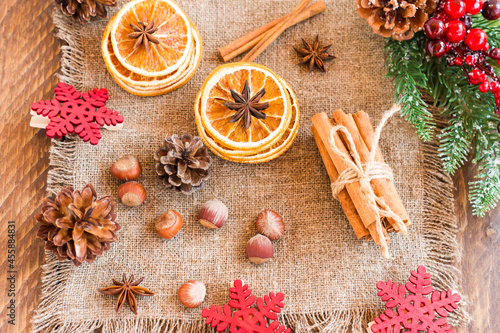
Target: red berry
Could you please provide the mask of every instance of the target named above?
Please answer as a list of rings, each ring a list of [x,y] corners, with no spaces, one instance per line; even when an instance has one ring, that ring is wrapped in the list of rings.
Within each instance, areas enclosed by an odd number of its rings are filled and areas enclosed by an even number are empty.
[[[479,87],[480,92],[484,93],[488,92],[490,87],[489,88],[489,84],[488,82],[484,82],[480,84]]]
[[[445,32],[446,38],[449,42],[453,43],[457,43],[463,40],[466,34],[466,29],[464,23],[458,20],[454,20],[454,21],[449,22]]]
[[[492,48],[489,52],[489,57],[490,57],[495,60],[500,60],[500,49],[495,47],[496,48]]]
[[[445,31],[445,25],[443,21],[439,19],[435,18],[430,18],[432,19],[427,20],[424,25],[424,31],[427,37],[431,39],[437,39],[443,36],[443,35]]]
[[[454,64],[458,66],[461,66],[463,63],[463,59],[460,57],[458,57],[454,59]]]
[[[471,82],[474,86],[475,85],[479,84],[479,80],[472,80],[471,78]]]
[[[497,92],[494,92],[494,97],[495,95],[496,100],[500,100],[500,92],[499,91],[495,91]]]
[[[479,81],[480,75],[481,77],[481,72],[479,70],[475,69],[476,70],[472,70],[469,75],[471,79],[471,80],[478,81]]]
[[[488,76],[484,73],[480,75],[479,80],[481,82],[487,82],[488,80]]]
[[[465,0],[466,6],[466,12],[469,14],[473,15],[477,14],[481,11],[483,4],[482,0]]]
[[[474,57],[470,55],[465,58],[465,60],[466,64],[470,66],[474,65],[476,61],[475,57]]]
[[[497,63],[498,66],[500,66],[500,60],[498,60]]]
[[[478,28],[473,28],[475,29],[471,29],[465,38],[465,43],[469,49],[473,51],[477,51],[482,50],[488,41],[488,37],[484,31]]]
[[[466,5],[465,1],[461,0],[449,0],[445,2],[444,10],[445,14],[451,19],[458,19],[464,16],[466,12]]]
[[[491,91],[495,93],[499,91],[500,89],[500,84],[498,82],[494,81],[493,80],[490,84],[490,87]]]
[[[449,44],[442,40],[435,40],[433,41],[432,50],[432,55],[437,58],[440,58],[444,56],[449,50]]]
[[[460,19],[464,24],[467,30],[470,30],[468,29],[472,28],[472,21],[471,16],[467,14],[468,15],[465,15]]]
[[[489,0],[485,2],[484,3],[482,9],[482,14],[484,18],[491,21],[496,20],[500,18],[500,1],[498,0]]]
[[[496,102],[496,104],[499,108],[500,106],[500,99],[497,99]]]
[[[488,51],[490,47],[489,43],[486,43],[486,44],[483,49],[486,53]]]

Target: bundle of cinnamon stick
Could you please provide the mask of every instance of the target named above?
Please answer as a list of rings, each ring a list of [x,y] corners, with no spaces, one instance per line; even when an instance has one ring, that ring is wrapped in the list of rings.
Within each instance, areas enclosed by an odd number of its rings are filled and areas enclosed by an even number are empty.
[[[251,62],[271,44],[283,31],[292,26],[313,16],[322,12],[326,9],[324,2],[320,0],[308,6],[312,0],[303,0],[288,14],[284,16],[266,24],[229,44],[221,48],[219,51],[222,57],[225,62],[230,60],[246,51],[250,50],[246,56],[241,60],[247,62]]]
[[[382,247],[382,253],[384,257],[390,257],[386,245],[390,239],[388,234],[393,231],[398,232],[405,232],[407,227],[411,225],[411,221],[391,179],[380,178],[382,179],[371,179],[369,183],[375,195],[381,204],[388,207],[393,214],[389,215],[383,213],[368,200],[366,192],[362,189],[359,180],[348,184],[338,193],[337,197],[358,239],[363,238],[368,241],[373,240]],[[329,119],[326,113],[319,113],[312,118],[312,129],[319,151],[332,184],[336,182],[340,173],[344,172],[349,166],[342,157],[352,158],[353,154],[351,150],[355,149],[362,163],[367,163],[374,141],[375,132],[369,117],[365,112],[359,111],[354,114],[346,114],[339,109],[333,113],[333,119]],[[342,132],[332,132],[334,125],[341,125],[348,131],[352,138],[353,147],[349,144],[346,134]],[[374,161],[384,164],[384,158],[377,143]],[[332,149],[333,143],[337,149]]]

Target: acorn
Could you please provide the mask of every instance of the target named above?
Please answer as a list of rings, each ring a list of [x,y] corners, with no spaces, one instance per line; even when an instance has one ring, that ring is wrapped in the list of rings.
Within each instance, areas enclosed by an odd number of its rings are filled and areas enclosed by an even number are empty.
[[[181,303],[185,306],[189,308],[195,308],[201,305],[205,298],[206,292],[206,288],[203,282],[193,280],[189,280],[181,286],[178,290],[178,298]]]
[[[129,206],[139,206],[145,201],[146,197],[146,191],[140,183],[133,181],[127,182],[119,186],[118,191],[118,198],[124,205]]]
[[[165,239],[172,239],[180,230],[183,224],[182,216],[177,212],[173,210],[169,210],[164,213],[156,220],[155,225],[155,229],[159,236]]]
[[[204,226],[208,228],[217,229],[221,228],[226,222],[228,218],[228,209],[226,205],[220,201],[215,199],[206,202],[201,208],[198,215],[199,222]]]
[[[284,231],[284,224],[283,220],[279,214],[272,210],[264,210],[257,216],[256,223],[257,231],[261,234],[267,237],[271,240],[277,240],[283,235]]]
[[[257,234],[248,241],[246,248],[246,254],[248,259],[253,263],[257,264],[261,264],[273,258],[274,250],[273,245],[269,238],[261,234]]]
[[[131,155],[128,155],[121,158],[112,165],[110,171],[113,177],[117,178],[119,180],[124,181],[128,181],[137,179],[141,174],[142,169],[139,161],[136,157]]]

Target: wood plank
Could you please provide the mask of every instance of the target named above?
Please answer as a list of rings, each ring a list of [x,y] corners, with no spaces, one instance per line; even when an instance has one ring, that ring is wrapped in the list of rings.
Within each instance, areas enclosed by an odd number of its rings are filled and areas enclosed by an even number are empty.
[[[49,159],[48,151],[50,143],[43,130],[39,130],[29,127],[29,112],[31,103],[44,98],[51,98],[53,89],[57,83],[57,79],[54,75],[59,67],[59,54],[60,42],[54,35],[54,28],[52,21],[53,3],[48,0],[37,0],[29,2],[18,0],[9,0],[0,7],[0,32],[3,37],[0,41],[0,83],[2,87],[0,94],[0,159],[0,255],[0,278],[2,287],[6,287],[4,282],[7,278],[7,221],[15,221],[16,231],[16,326],[9,325],[7,319],[7,307],[10,297],[4,292],[0,293],[0,332],[31,332],[31,316],[39,301],[41,272],[40,268],[43,263],[43,242],[36,239],[37,228],[33,213],[38,210],[45,191]]]
[[[456,190],[455,197],[456,209],[460,224],[460,232],[458,236],[459,241],[463,248],[463,253],[460,265],[463,276],[463,292],[468,298],[469,308],[474,320],[469,326],[468,330],[462,329],[457,332],[500,332],[500,320],[498,320],[500,305],[500,240],[499,234],[500,228],[500,207],[498,207],[483,218],[473,216],[470,205],[467,200],[468,190],[468,183],[472,181],[477,170],[477,166],[468,162],[464,167],[455,174],[454,181]]]

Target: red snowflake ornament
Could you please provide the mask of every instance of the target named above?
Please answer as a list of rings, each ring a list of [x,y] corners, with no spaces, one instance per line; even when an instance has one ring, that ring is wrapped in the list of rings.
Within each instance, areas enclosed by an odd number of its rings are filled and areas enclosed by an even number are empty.
[[[402,332],[402,327],[414,333],[420,332],[437,333],[454,333],[446,319],[447,315],[456,309],[461,298],[460,294],[456,293],[453,294],[451,290],[445,291],[435,291],[431,284],[430,274],[426,272],[426,267],[419,266],[416,272],[412,271],[409,280],[405,285],[399,285],[389,280],[387,282],[379,281],[376,286],[379,290],[378,295],[386,304],[386,311],[375,318],[375,322],[371,326],[371,332],[376,333],[397,333]],[[430,299],[423,296],[431,294]],[[406,290],[411,294],[406,297]],[[396,311],[391,310],[395,307],[397,307]]]
[[[262,298],[251,295],[252,291],[240,279],[234,282],[234,287],[230,288],[230,300],[227,305],[221,306],[210,305],[210,309],[202,309],[202,316],[206,318],[206,324],[216,328],[219,333],[229,328],[229,333],[290,333],[291,330],[278,322],[278,314],[284,306],[283,301],[285,297],[283,293],[270,293]],[[231,308],[237,309],[232,314]],[[257,308],[252,307],[256,301]]]
[[[51,100],[47,100],[32,104],[31,108],[37,114],[51,119],[46,127],[46,133],[48,137],[52,138],[56,137],[61,138],[69,133],[77,133],[85,142],[89,141],[93,145],[97,145],[102,136],[101,133],[101,126],[109,125],[115,126],[120,123],[123,123],[124,118],[115,111],[108,109],[105,105],[108,99],[107,90],[103,88],[99,89],[93,89],[83,93],[77,91],[73,86],[60,82],[55,89],[55,98]]]

